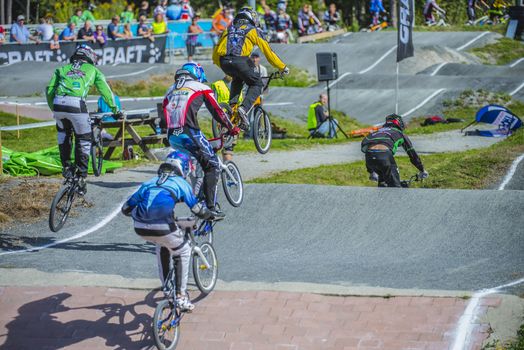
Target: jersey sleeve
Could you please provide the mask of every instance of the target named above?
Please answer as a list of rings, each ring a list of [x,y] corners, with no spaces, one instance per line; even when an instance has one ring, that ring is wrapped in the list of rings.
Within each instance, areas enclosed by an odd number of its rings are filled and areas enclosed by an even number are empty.
[[[275,54],[266,40],[260,35],[256,29],[250,31],[247,35],[251,41],[255,43],[261,50],[270,64],[274,67],[282,71],[286,66],[279,57]]]
[[[104,100],[115,114],[118,110],[113,93],[107,82],[105,77],[101,71],[95,68],[95,77],[94,84]]]
[[[234,127],[228,117],[219,105],[215,98],[212,90],[204,90],[204,100],[206,107],[211,114],[214,119],[221,124],[230,130]]]
[[[186,183],[179,189],[181,190],[184,202],[190,209],[194,207],[198,202],[197,198],[196,197],[193,192],[193,190],[190,184],[185,180],[182,180]]]
[[[402,145],[404,149],[408,155],[412,164],[420,171],[423,171],[424,169],[422,162],[420,158],[415,150],[411,141],[405,134],[404,136],[404,142]]]
[[[53,110],[53,102],[56,92],[57,86],[58,88],[59,76],[59,71],[57,68],[50,80],[46,90],[46,97],[48,105],[51,110]]]

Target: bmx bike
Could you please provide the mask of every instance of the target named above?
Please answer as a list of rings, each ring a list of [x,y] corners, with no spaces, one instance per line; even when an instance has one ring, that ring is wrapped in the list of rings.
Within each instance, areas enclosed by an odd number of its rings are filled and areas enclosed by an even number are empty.
[[[283,79],[282,74],[277,71],[272,73],[267,77],[261,77],[266,80],[263,88],[262,93],[255,101],[252,106],[246,114],[250,122],[246,125],[238,113],[238,104],[231,107],[226,103],[221,103],[220,106],[228,116],[233,125],[237,126],[244,130],[247,133],[252,135],[257,151],[261,154],[265,154],[270,150],[272,139],[272,125],[269,115],[263,107],[263,93],[266,92],[269,87],[271,81],[278,78]],[[219,123],[213,119],[212,122],[212,128],[213,136],[216,138],[220,137],[222,132]]]
[[[179,228],[185,231],[191,248],[191,260],[193,275],[196,284],[201,293],[207,295],[213,290],[216,284],[218,273],[218,263],[215,251],[210,241],[197,243],[197,237],[209,235],[207,230],[200,231],[201,226],[197,229],[197,218],[192,217],[180,217],[175,220]],[[159,302],[155,310],[153,320],[153,331],[155,344],[158,349],[163,350],[171,350],[175,349],[180,338],[180,323],[185,313],[176,304],[176,287],[175,280],[176,276],[174,264],[170,264],[170,269],[162,287],[162,291],[164,295],[164,299]]]

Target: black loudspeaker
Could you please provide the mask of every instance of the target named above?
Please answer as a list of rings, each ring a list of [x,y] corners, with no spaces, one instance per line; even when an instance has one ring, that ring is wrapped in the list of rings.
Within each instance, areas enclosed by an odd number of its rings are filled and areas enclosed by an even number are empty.
[[[317,65],[317,69],[318,81],[323,81],[336,80],[338,77],[338,71],[337,54],[333,52],[329,53],[316,53]]]

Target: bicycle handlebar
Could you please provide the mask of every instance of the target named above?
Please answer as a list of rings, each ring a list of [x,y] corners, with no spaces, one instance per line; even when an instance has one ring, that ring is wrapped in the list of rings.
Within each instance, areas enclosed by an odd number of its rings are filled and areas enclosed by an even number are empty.
[[[263,89],[263,91],[267,90],[271,81],[274,79],[283,79],[283,73],[279,71],[275,71],[266,77],[260,77],[263,79],[267,79],[267,81]]]

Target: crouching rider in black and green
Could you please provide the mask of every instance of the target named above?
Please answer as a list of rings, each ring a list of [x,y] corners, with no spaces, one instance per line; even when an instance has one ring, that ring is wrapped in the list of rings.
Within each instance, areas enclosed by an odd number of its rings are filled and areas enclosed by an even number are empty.
[[[91,124],[85,100],[93,83],[116,117],[120,117],[121,113],[116,106],[114,96],[103,74],[96,68],[97,56],[93,49],[84,44],[78,47],[70,59],[70,63],[60,68],[56,69],[50,81],[46,91],[47,101],[56,121],[58,133],[58,142],[64,177],[79,176],[80,191],[85,193],[85,178],[87,177],[91,143]],[[76,175],[71,163],[72,138],[73,132],[75,136],[75,155]]]
[[[364,138],[361,144],[361,148],[365,155],[366,165],[367,171],[371,174],[370,179],[378,181],[378,187],[401,187],[400,177],[397,165],[395,161],[394,156],[399,146],[402,146],[407,153],[412,164],[420,171],[419,178],[424,179],[428,177],[428,173],[425,171],[421,160],[413,147],[411,140],[403,133],[405,126],[402,117],[395,114],[391,114],[386,117],[386,121],[382,128]],[[374,178],[378,174],[378,179]]]

